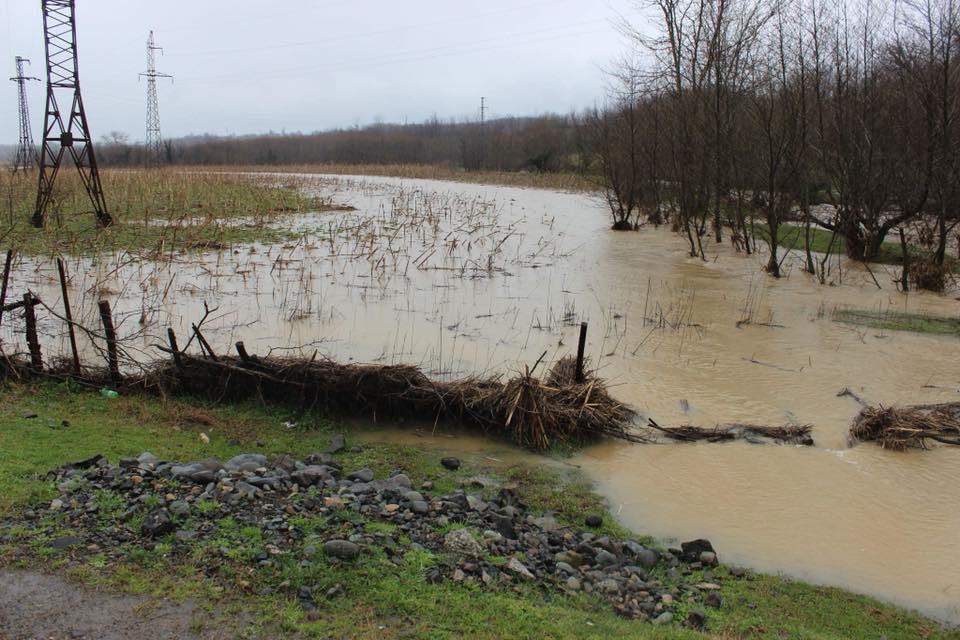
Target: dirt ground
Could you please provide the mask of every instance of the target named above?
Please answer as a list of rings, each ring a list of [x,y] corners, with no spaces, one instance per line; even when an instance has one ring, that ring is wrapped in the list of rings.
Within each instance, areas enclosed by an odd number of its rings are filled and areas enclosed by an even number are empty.
[[[208,613],[198,609],[190,602],[180,604],[153,600],[149,598],[101,592],[68,582],[59,577],[30,571],[0,570],[0,640],[126,640],[130,638],[175,640],[216,640],[233,636],[225,631],[223,635],[207,629],[198,635],[194,621],[207,618]]]

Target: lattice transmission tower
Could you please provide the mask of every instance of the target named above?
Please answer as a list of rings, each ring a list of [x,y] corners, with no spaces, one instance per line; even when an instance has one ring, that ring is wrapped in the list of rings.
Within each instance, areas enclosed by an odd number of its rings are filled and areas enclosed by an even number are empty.
[[[160,78],[173,78],[170,74],[161,73],[156,70],[156,51],[163,51],[161,47],[155,45],[154,34],[151,30],[147,42],[147,52],[148,70],[139,75],[147,79],[146,145],[146,165],[154,167],[159,166],[163,159],[163,146],[161,133],[156,80]]]
[[[37,200],[32,222],[34,226],[41,227],[45,224],[47,210],[53,198],[54,185],[65,155],[69,155],[78,170],[91,202],[98,224],[106,227],[114,222],[108,212],[95,158],[93,143],[82,100],[79,80],[76,39],[75,0],[42,0],[46,58],[47,96]],[[70,109],[62,113],[59,104],[61,98],[70,99]]]
[[[19,125],[19,143],[13,167],[14,174],[20,169],[31,170],[39,164],[39,158],[32,134],[28,106],[26,88],[28,81],[40,81],[39,78],[25,75],[24,65],[30,63],[29,59],[24,58],[17,55],[15,59],[16,69],[16,76],[9,79],[18,84]]]

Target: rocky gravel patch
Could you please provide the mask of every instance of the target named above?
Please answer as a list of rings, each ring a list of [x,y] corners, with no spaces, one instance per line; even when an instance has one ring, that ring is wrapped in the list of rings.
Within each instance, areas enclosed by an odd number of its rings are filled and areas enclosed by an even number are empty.
[[[492,589],[512,589],[523,582],[554,593],[584,593],[603,600],[620,616],[662,624],[681,623],[698,629],[707,625],[707,608],[722,606],[718,583],[744,573],[717,571],[718,555],[707,540],[695,540],[664,552],[633,540],[614,539],[590,530],[603,526],[599,515],[584,517],[582,529],[562,525],[551,513],[532,513],[514,487],[480,475],[462,480],[462,489],[438,495],[429,481],[415,488],[410,478],[400,470],[379,479],[370,469],[345,469],[335,456],[345,445],[338,439],[328,452],[312,454],[301,461],[285,454],[271,459],[259,454],[242,454],[224,462],[214,459],[184,462],[164,461],[149,453],[112,463],[100,456],[51,471],[47,478],[58,486],[59,496],[41,508],[22,512],[1,529],[48,526],[50,535],[43,544],[79,557],[99,555],[121,562],[135,550],[152,550],[163,544],[167,557],[189,556],[215,578],[225,562],[269,570],[285,563],[347,565],[362,561],[366,555],[381,554],[399,567],[408,552],[426,552],[437,561],[423,570],[426,581],[474,582]],[[308,584],[298,588],[283,583],[276,588],[293,588],[305,610],[312,611],[317,596]],[[461,465],[448,458],[438,462],[438,473],[451,473]],[[0,543],[22,547],[12,535],[0,533]],[[681,601],[687,614],[678,620],[676,610]]]

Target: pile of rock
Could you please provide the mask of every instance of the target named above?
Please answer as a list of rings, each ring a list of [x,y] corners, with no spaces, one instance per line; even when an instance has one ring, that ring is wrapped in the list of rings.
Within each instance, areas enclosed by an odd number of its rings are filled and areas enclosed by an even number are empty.
[[[217,539],[224,520],[259,529],[262,545],[249,560],[259,566],[271,566],[288,555],[298,562],[352,562],[377,547],[399,565],[405,553],[415,549],[433,552],[439,561],[425,571],[427,581],[479,582],[490,588],[507,588],[519,581],[533,581],[557,592],[586,592],[607,601],[620,616],[671,623],[676,602],[694,600],[695,605],[720,606],[718,578],[711,574],[719,559],[709,542],[700,539],[668,551],[560,525],[552,514],[532,514],[514,488],[485,477],[463,478],[460,489],[445,495],[433,495],[431,481],[414,488],[410,478],[400,470],[378,480],[370,469],[345,470],[332,453],[316,453],[301,461],[284,454],[271,460],[260,454],[242,454],[222,463],[215,459],[181,463],[164,461],[149,453],[111,464],[101,456],[63,467],[49,474],[61,494],[39,513],[27,512],[26,517],[35,519],[55,511],[59,524],[74,531],[69,540],[57,539],[54,543],[80,554],[87,552],[123,558],[125,544],[153,549],[160,542],[172,546],[174,554]],[[706,621],[702,610],[695,609],[684,622],[700,628]],[[444,459],[437,470],[445,474],[460,467],[456,459]],[[585,518],[586,529],[601,527],[602,519],[596,515]],[[305,608],[313,605],[309,587],[299,594]],[[305,531],[301,525],[304,516],[323,523]],[[108,514],[103,495],[114,496]],[[230,548],[223,548],[222,558],[232,558]],[[370,521],[394,526],[367,527]],[[123,497],[119,510],[116,496]]]

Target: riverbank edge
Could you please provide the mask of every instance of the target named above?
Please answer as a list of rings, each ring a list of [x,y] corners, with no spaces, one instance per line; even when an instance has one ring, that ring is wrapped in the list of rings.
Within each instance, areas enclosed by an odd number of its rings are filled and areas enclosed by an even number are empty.
[[[302,452],[322,446],[335,427],[317,416],[300,416],[292,429],[290,411],[252,406],[221,406],[182,400],[162,401],[141,396],[109,399],[94,393],[44,381],[27,385],[4,384],[0,427],[0,450],[10,450],[20,443],[21,458],[0,460],[0,515],[51,499],[52,488],[40,478],[52,468],[99,452],[114,460],[150,449],[174,459],[198,458],[210,453],[228,457],[252,446],[265,453]],[[838,589],[810,585],[780,577],[758,575],[747,581],[723,581],[726,569],[717,570],[723,607],[711,613],[709,632],[720,637],[801,637],[814,630],[823,637],[858,637],[861,632],[895,638],[960,638],[960,633],[923,616]],[[442,628],[461,617],[463,626],[423,637],[446,637],[470,628],[480,633],[486,628],[460,607],[515,609],[504,621],[533,635],[535,629],[557,637],[703,637],[674,625],[664,628],[619,618],[593,601],[559,599],[565,612],[561,617],[555,602],[538,592],[476,593],[474,587],[446,584],[430,595],[447,604],[420,617]],[[216,588],[208,579],[183,573],[188,567],[166,572],[128,567],[69,566],[52,557],[38,558],[26,565],[69,574],[84,584],[136,593],[166,592],[180,598],[211,597],[217,607],[254,612],[267,623],[252,632],[277,631],[311,636],[321,630],[290,602],[280,599],[211,591]],[[583,529],[586,515],[599,515],[604,523],[597,534],[626,538],[631,535],[611,517],[602,499],[582,477],[558,475],[556,471],[517,465],[497,469],[480,460],[466,463],[459,477],[481,473],[514,482],[532,511],[552,511],[564,525]],[[344,466],[366,465],[383,474],[400,467],[418,483],[434,478],[440,490],[453,488],[438,462],[441,452],[386,445],[364,445],[359,453],[349,453]],[[372,624],[399,605],[365,593],[364,624]],[[337,615],[320,627],[326,630],[360,624],[355,610]],[[0,557],[11,558],[10,543]],[[678,610],[681,624],[687,611]],[[496,628],[486,630],[495,638]]]

